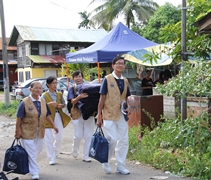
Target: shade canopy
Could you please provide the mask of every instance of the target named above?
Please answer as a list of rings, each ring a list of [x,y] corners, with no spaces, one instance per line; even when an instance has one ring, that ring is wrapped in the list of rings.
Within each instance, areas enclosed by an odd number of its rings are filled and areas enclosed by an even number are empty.
[[[144,38],[131,30],[124,25],[120,22],[110,31],[110,32],[99,41],[88,47],[84,49],[80,50],[76,52],[66,54],[66,62],[69,63],[86,63],[107,62],[111,62],[114,57],[120,54],[123,54],[133,50],[143,49],[144,48],[156,45],[157,44]]]
[[[169,65],[172,61],[173,59],[165,53],[164,52],[166,48],[170,48],[162,44],[159,44],[157,45],[146,48],[141,49],[132,51],[129,52],[124,55],[125,60],[126,60],[139,64],[146,66],[162,66]],[[154,56],[158,56],[157,61],[158,62],[152,61],[152,63],[144,57],[146,54]]]

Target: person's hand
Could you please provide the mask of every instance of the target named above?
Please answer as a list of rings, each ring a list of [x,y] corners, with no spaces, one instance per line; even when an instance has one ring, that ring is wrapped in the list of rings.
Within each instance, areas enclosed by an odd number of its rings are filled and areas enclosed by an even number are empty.
[[[128,114],[126,115],[130,115],[131,113],[131,108],[129,107],[124,111]]]
[[[15,136],[13,136],[17,139],[19,139],[23,136],[22,135],[20,131],[16,131],[15,134]]]
[[[82,93],[78,95],[80,100],[82,98],[87,98],[88,96],[88,94],[86,93]]]
[[[48,103],[48,105],[55,107],[59,106],[58,105],[58,103],[56,102],[52,102],[54,101]]]
[[[53,128],[55,131],[57,135],[59,131],[57,127],[56,128],[55,124]]]
[[[61,109],[66,105],[62,104],[57,104],[57,106],[56,107],[60,109]]]
[[[97,122],[96,123],[98,127],[102,127],[102,121],[101,114],[97,114],[96,116]]]

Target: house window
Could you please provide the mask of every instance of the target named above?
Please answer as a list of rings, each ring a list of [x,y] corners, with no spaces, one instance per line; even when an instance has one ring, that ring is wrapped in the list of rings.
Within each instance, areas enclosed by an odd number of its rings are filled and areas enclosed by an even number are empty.
[[[0,51],[0,60],[3,60],[2,53],[2,51]]]
[[[30,71],[26,71],[25,74],[26,80],[30,79]]]
[[[37,43],[31,43],[31,55],[39,55],[39,44]]]
[[[52,44],[39,44],[39,55],[52,55]]]
[[[9,50],[7,54],[8,58],[7,56],[8,60],[14,60],[14,53],[13,52],[9,52]]]
[[[52,55],[59,55],[60,49],[60,48],[59,44],[53,44],[52,47]]]
[[[24,82],[23,72],[19,72],[19,82]]]
[[[30,51],[29,44],[26,44],[25,47],[26,56],[30,55]]]
[[[22,54],[22,46],[18,47],[18,49],[19,57],[23,57]]]

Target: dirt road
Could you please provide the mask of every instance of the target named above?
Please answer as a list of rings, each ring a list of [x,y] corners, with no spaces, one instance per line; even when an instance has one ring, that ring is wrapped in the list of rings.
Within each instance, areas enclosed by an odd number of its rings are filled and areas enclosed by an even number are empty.
[[[94,160],[90,163],[83,162],[81,157],[82,153],[82,146],[83,142],[81,142],[81,148],[79,153],[79,157],[75,160],[71,155],[71,148],[73,133],[73,124],[71,121],[64,130],[64,137],[61,152],[58,157],[56,161],[56,165],[52,166],[48,165],[48,160],[46,156],[45,146],[39,157],[38,162],[40,169],[40,180],[61,180],[59,179],[66,180],[106,180],[110,179],[119,180],[119,179],[124,180],[132,179],[133,180],[165,179],[172,180],[192,180],[189,178],[185,178],[179,177],[169,174],[164,173],[151,167],[144,166],[137,162],[127,161],[126,166],[130,171],[132,173],[129,175],[122,175],[114,173],[115,165],[115,158],[112,159],[111,164],[112,170],[112,174],[107,174],[103,171],[100,163]],[[10,147],[14,139],[15,123],[15,119],[11,119],[0,115],[0,163],[3,164],[5,151]],[[31,178],[30,174],[24,175],[10,174],[7,176],[11,179],[18,176],[20,180],[30,180]]]

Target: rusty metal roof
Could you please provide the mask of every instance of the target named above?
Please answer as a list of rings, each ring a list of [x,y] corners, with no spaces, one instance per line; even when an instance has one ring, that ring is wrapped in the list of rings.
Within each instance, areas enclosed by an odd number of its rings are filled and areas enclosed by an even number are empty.
[[[15,46],[7,46],[7,50],[9,50],[16,51],[17,49],[17,47]],[[0,36],[0,50],[2,50],[2,38]],[[6,38],[6,42],[8,45],[9,39],[9,38]]]
[[[52,56],[42,55],[29,55],[28,57],[35,63],[43,63],[41,64],[45,63],[43,64],[48,63],[57,63],[61,64],[67,62],[64,60],[66,59],[61,56],[57,55]]]
[[[64,29],[52,28],[36,27],[17,25],[15,25],[11,34],[9,45],[12,46],[16,45],[16,41],[19,35],[26,41],[35,41],[64,42],[88,42],[93,43],[103,38],[107,33],[104,29]]]

